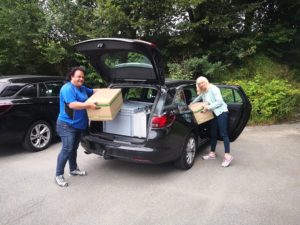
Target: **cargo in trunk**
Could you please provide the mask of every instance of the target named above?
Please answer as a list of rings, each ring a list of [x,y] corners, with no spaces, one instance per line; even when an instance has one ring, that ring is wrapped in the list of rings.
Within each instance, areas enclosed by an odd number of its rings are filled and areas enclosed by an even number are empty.
[[[127,101],[123,103],[123,104],[119,112],[113,121],[107,121],[103,122],[103,131],[107,133],[115,134],[133,137],[145,138],[147,135],[147,122],[150,114],[152,103],[131,101]]]

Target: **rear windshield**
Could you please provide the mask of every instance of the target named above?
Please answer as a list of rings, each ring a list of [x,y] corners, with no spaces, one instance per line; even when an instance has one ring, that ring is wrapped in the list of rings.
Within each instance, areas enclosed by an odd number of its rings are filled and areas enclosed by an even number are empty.
[[[108,54],[104,54],[101,58],[105,65],[111,69],[124,68],[136,67],[143,68],[152,68],[152,65],[148,58],[141,54],[136,52],[123,51],[119,51],[119,52],[110,53]]]
[[[13,84],[6,82],[0,82],[0,97],[9,97],[14,95],[25,85],[23,84],[13,83]]]
[[[102,72],[106,74],[111,80],[136,80],[145,81],[147,80],[156,81],[156,77],[153,66],[149,59],[144,55],[140,53],[129,51],[117,51],[115,52],[109,52],[104,54],[100,56],[100,59],[97,63],[99,68],[101,68]]]
[[[125,87],[127,88],[122,88],[122,90],[123,100],[126,101],[126,100],[133,101],[146,102],[153,103],[155,99],[157,92],[157,90],[155,89],[149,88],[131,87]]]

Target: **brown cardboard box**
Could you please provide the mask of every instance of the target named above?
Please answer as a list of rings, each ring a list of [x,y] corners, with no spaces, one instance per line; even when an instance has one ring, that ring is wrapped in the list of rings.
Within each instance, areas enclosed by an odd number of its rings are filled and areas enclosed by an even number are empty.
[[[123,103],[121,89],[116,89],[102,88],[104,89],[100,89],[89,98],[86,102],[91,102],[96,103],[99,108],[99,109],[92,110],[94,109],[87,109],[87,113],[89,118],[89,120],[98,121],[102,121],[113,120],[120,109]]]
[[[201,102],[196,102],[198,103],[194,103],[190,105],[189,106],[190,110],[192,111],[194,116],[195,122],[197,122],[197,124],[201,124],[210,120],[214,118],[212,111],[202,112],[204,104],[205,105],[207,105],[207,103]]]

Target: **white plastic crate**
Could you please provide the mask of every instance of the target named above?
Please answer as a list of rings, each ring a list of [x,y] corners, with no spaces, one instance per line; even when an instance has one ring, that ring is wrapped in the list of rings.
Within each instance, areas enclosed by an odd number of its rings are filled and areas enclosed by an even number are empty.
[[[124,102],[119,113],[117,115],[113,121],[107,121],[103,122],[103,131],[107,133],[117,134],[127,136],[145,138],[147,134],[147,116],[150,112],[150,107],[153,103],[140,102],[128,101]]]

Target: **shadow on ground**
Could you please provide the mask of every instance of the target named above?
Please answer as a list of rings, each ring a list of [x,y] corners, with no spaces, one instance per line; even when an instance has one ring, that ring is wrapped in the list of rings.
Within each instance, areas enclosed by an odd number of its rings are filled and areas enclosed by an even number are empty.
[[[0,147],[0,157],[9,156],[18,154],[23,153],[33,153],[35,152],[26,151],[23,147],[21,143],[18,143],[14,144],[1,144]],[[54,141],[53,139],[52,144],[55,144],[60,142],[60,139],[58,138],[54,138]]]

